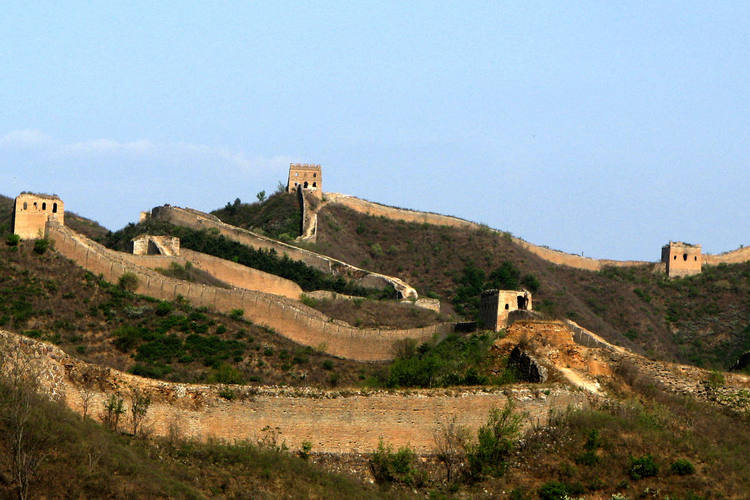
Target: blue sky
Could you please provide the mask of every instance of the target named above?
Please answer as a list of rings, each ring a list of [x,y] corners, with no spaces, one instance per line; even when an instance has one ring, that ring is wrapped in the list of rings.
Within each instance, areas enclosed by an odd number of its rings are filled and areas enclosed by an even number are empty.
[[[672,239],[704,244],[704,251],[719,252],[750,244],[750,23],[750,3],[741,2],[518,2],[158,2],[74,2],[4,3],[0,24],[0,193],[12,196],[23,190],[58,193],[70,209],[115,229],[137,219],[138,212],[165,203],[210,210],[236,198],[252,201],[259,190],[273,191],[293,161],[322,163],[325,189],[399,206],[456,215],[506,230],[535,243],[594,257],[658,260],[661,245]]]

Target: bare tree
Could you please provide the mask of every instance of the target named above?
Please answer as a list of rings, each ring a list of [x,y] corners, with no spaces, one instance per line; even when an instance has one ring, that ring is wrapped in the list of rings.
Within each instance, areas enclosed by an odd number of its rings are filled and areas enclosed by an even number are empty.
[[[96,393],[93,385],[94,384],[87,380],[83,380],[78,388],[78,390],[82,403],[82,419],[84,420],[87,418],[90,405]]]
[[[10,454],[11,476],[18,490],[18,497],[23,500],[29,498],[30,483],[47,454],[50,443],[49,429],[45,429],[47,422],[43,422],[43,415],[38,408],[41,402],[38,371],[21,352],[20,345],[9,346],[7,340],[0,349],[5,354],[0,361],[0,370],[4,376],[0,386],[0,419],[6,428],[1,438],[6,442],[6,448]]]
[[[458,424],[454,415],[452,418],[446,421],[439,422],[433,434],[436,455],[439,461],[444,465],[446,473],[446,482],[451,483],[455,478],[455,474],[457,470],[466,457],[466,447],[470,439],[470,433],[468,429]]]
[[[131,420],[132,423],[133,435],[137,437],[139,428],[141,427],[151,403],[151,398],[140,389],[134,386],[131,386],[129,392]]]

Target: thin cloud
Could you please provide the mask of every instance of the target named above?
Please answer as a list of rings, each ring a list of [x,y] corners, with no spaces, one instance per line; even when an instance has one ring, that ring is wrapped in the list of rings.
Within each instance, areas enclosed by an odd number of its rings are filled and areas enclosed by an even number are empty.
[[[35,129],[14,130],[0,137],[0,148],[9,149],[37,150],[58,159],[63,158],[109,157],[115,159],[120,156],[131,158],[136,157],[178,164],[183,168],[190,167],[197,157],[210,162],[224,163],[243,172],[259,172],[269,169],[284,168],[293,159],[287,155],[279,155],[267,157],[257,155],[251,156],[245,152],[209,145],[184,142],[155,142],[148,139],[140,139],[133,141],[120,141],[109,138],[101,138],[75,142],[61,141]]]
[[[53,139],[49,136],[38,130],[32,129],[24,129],[11,131],[0,138],[0,147],[7,148],[34,149],[43,146],[49,146],[53,144]]]

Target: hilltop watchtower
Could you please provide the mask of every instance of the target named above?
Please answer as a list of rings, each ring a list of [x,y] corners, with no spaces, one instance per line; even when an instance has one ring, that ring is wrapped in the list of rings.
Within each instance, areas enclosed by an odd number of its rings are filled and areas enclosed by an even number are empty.
[[[64,204],[60,198],[55,195],[51,195],[27,193],[21,193],[15,200],[13,214],[12,231],[23,239],[32,239],[44,237],[46,224],[49,218],[55,218],[60,224],[64,224]]]
[[[299,188],[315,192],[318,196],[322,196],[322,170],[320,164],[299,164],[291,163],[289,170],[289,175],[287,187],[287,192],[297,192]]]
[[[668,277],[681,277],[700,274],[702,270],[702,264],[701,245],[694,245],[681,242],[670,242],[662,248],[662,260],[666,265],[666,270]]]
[[[495,331],[498,331],[507,325],[508,317],[511,312],[517,310],[532,310],[532,298],[530,293],[525,290],[518,291],[512,290],[506,290],[490,289],[482,292],[480,306],[480,323],[483,328]]]

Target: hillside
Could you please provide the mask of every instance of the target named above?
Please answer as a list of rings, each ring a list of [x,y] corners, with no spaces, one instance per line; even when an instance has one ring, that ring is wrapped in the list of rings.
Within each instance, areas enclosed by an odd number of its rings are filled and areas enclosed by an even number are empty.
[[[750,347],[750,309],[746,300],[750,286],[750,264],[707,266],[702,275],[670,281],[652,265],[588,271],[553,265],[515,244],[509,235],[485,229],[471,229],[411,223],[364,215],[337,204],[328,203],[318,213],[318,235],[316,244],[305,243],[305,247],[375,272],[397,276],[414,286],[422,296],[440,297],[444,313],[475,318],[479,291],[489,287],[512,288],[524,287],[534,291],[534,308],[551,317],[568,318],[616,343],[660,359],[680,361],[713,368],[726,368]],[[284,214],[292,213],[298,204],[292,196],[270,202],[236,205],[230,220],[226,207],[213,213],[242,226],[267,230],[263,220],[273,220],[274,209]],[[244,216],[264,213],[263,218]]]
[[[340,359],[297,345],[265,327],[229,316],[194,308],[188,302],[170,303],[134,295],[99,279],[51,251],[40,255],[34,252],[32,242],[23,242],[19,247],[0,246],[0,326],[59,345],[72,355],[87,361],[147,376],[169,380],[191,382],[207,381],[255,384],[279,384],[325,386],[357,383],[377,370],[377,366]]]
[[[399,276],[413,284],[421,294],[437,293],[445,302],[455,300],[462,288],[475,283],[474,292],[489,284],[492,271],[501,268],[506,261],[517,269],[516,286],[527,275],[533,276],[540,284],[534,295],[534,308],[552,317],[567,317],[614,342],[662,359],[676,360],[711,367],[726,368],[745,350],[750,349],[750,310],[747,299],[750,288],[750,263],[707,267],[701,275],[670,281],[650,265],[627,268],[606,268],[600,272],[586,271],[550,264],[513,243],[510,238],[488,230],[470,230],[410,223],[367,216],[330,203],[319,212],[317,250],[377,271]]]

